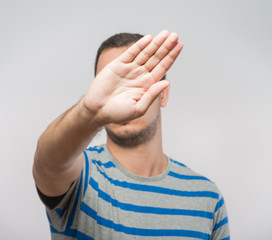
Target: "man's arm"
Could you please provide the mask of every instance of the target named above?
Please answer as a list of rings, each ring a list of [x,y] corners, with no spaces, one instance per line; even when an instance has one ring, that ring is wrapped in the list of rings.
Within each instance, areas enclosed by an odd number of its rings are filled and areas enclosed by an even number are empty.
[[[95,135],[105,124],[112,123],[121,123],[129,121],[144,115],[147,110],[154,100],[163,90],[169,86],[169,82],[165,80],[159,81],[172,65],[182,49],[182,45],[178,40],[178,36],[174,33],[170,34],[166,31],[163,31],[153,39],[150,35],[145,36],[130,47],[120,56],[107,65],[96,77],[93,81],[87,93],[80,102],[53,121],[40,137],[38,141],[33,167],[33,175],[37,186],[42,193],[48,196],[58,196],[67,192],[73,181],[78,178],[82,170],[84,157],[82,153]]]
[[[72,182],[76,180],[80,174],[83,166],[83,158],[82,151],[86,148],[93,137],[101,127],[95,118],[83,105],[82,99],[81,101],[56,119],[49,126],[39,138],[33,164],[33,175],[37,186],[42,193],[48,196],[58,196],[67,192]]]

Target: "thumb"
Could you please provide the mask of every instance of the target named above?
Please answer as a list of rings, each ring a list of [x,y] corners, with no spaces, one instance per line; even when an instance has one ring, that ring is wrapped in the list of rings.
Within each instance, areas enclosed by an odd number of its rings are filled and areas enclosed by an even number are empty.
[[[165,88],[166,88],[171,84],[166,80],[161,80],[152,85],[151,86],[147,91],[141,98],[137,103],[136,107],[137,109],[136,113],[136,117],[139,117],[145,114],[145,113],[153,102]]]

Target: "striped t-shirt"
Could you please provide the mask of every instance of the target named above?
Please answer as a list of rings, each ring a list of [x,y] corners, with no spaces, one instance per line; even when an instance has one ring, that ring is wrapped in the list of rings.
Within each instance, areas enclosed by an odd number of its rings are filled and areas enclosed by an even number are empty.
[[[153,177],[143,177],[132,174],[121,166],[109,152],[106,145],[90,148],[84,152],[85,162],[80,178],[75,182],[60,203],[53,209],[47,208],[47,213],[50,224],[52,240],[68,240],[80,239],[84,240],[133,239],[179,239],[188,240],[201,239],[223,240],[229,239],[228,218],[223,198],[215,184],[208,179],[196,173],[181,163],[168,158],[168,164],[166,170],[160,175]]]

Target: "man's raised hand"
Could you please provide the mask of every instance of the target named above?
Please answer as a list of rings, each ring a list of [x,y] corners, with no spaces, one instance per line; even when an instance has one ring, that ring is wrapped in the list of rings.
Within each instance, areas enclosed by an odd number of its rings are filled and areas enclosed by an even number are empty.
[[[178,41],[178,35],[164,30],[157,35],[153,40],[151,36],[147,35],[128,48],[118,57],[104,67],[98,74],[92,83],[86,95],[83,99],[85,107],[100,121],[102,125],[109,123],[121,123],[129,121],[142,116],[147,110],[154,100],[163,90],[169,86],[169,82],[165,80],[160,80],[166,73],[172,65],[182,49],[182,43]]]

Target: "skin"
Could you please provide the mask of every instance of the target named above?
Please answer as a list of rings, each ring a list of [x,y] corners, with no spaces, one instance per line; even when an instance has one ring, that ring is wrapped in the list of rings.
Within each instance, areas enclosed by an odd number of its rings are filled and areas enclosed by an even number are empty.
[[[169,86],[167,86],[154,101],[143,116],[122,124],[117,124],[111,123],[104,126],[116,135],[124,138],[129,135],[137,133],[148,126],[155,122],[156,126],[155,135],[147,142],[131,147],[124,147],[117,144],[109,137],[107,137],[107,145],[110,152],[121,165],[129,171],[137,175],[142,176],[149,177],[158,175],[163,172],[167,164],[167,159],[163,153],[162,147],[161,126],[161,114],[160,107],[166,106],[168,98]],[[129,47],[121,47],[119,48],[113,48],[103,51],[99,59],[97,69],[98,73],[109,63],[122,54]]]
[[[131,148],[120,147],[108,138],[107,143],[109,149],[113,156],[129,171],[142,176],[153,176],[161,173],[165,167],[166,160],[162,150],[160,108],[166,105],[168,97],[169,82],[165,80],[159,81],[172,65],[182,49],[182,45],[178,40],[178,34],[161,31],[154,39],[149,35],[145,36],[127,49],[115,48],[103,52],[98,63],[98,73],[82,100],[51,123],[38,140],[33,166],[33,174],[35,182],[40,191],[47,196],[58,196],[67,192],[70,186],[80,175],[83,166],[84,158],[82,153],[96,134],[105,125],[117,134],[125,134],[129,132],[136,132],[150,124],[157,116],[157,130],[153,138],[147,142]]]

